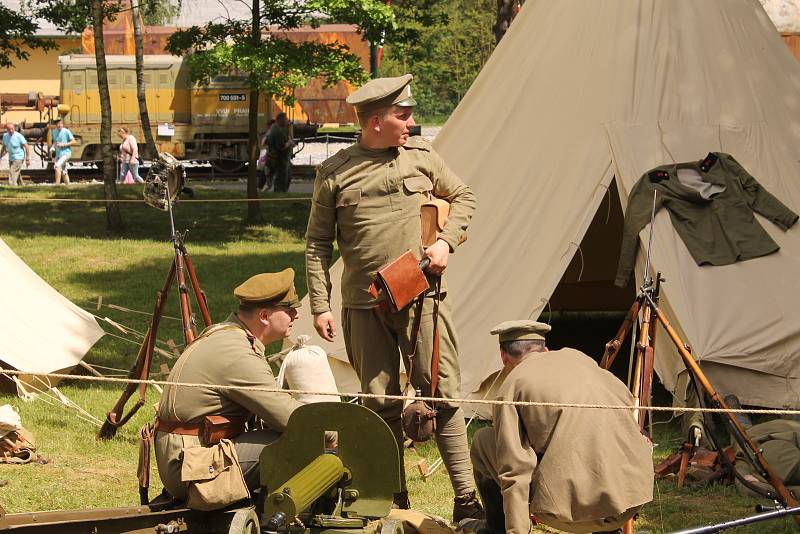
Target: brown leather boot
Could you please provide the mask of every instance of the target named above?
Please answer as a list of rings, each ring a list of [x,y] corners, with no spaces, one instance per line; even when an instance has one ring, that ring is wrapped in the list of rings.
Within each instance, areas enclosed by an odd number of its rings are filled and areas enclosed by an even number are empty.
[[[472,491],[458,496],[454,498],[453,518],[453,522],[457,524],[463,519],[469,518],[474,519],[485,519],[485,513],[483,507],[477,497],[476,490]]]

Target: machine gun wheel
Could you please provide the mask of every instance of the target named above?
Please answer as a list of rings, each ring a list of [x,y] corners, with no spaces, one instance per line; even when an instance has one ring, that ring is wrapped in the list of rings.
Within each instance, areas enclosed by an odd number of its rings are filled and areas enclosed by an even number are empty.
[[[258,534],[260,531],[260,526],[257,514],[255,512],[252,508],[236,510],[231,523],[227,534]]]
[[[402,521],[395,519],[382,519],[381,534],[403,534],[404,531]]]

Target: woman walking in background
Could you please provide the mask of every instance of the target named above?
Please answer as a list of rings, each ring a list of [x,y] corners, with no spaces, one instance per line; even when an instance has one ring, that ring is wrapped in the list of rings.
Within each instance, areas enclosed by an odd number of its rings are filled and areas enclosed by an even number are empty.
[[[118,129],[118,133],[122,139],[119,149],[120,155],[120,175],[118,181],[119,183],[124,182],[128,171],[136,182],[141,184],[145,181],[138,175],[139,160],[138,147],[136,139],[130,132],[128,127],[122,126]]]

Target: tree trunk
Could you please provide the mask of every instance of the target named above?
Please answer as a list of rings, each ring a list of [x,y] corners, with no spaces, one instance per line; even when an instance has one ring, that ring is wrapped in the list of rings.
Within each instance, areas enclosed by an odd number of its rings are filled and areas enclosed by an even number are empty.
[[[250,89],[249,96],[250,100],[249,106],[248,166],[247,199],[255,200],[259,199],[257,169],[256,165],[260,150],[259,142],[259,123],[258,119],[259,97],[259,90]],[[260,0],[252,0],[252,34],[253,44],[256,48],[261,41],[260,14]],[[248,202],[248,207],[246,219],[248,223],[261,222],[261,214],[259,201]],[[251,82],[250,87],[256,85]]]
[[[104,15],[102,1],[92,2],[92,24],[94,36],[95,53],[101,111],[101,119],[100,140],[102,156],[104,181],[104,192],[106,203],[107,229],[114,232],[121,232],[124,228],[119,203],[117,203],[116,177],[117,173],[113,158],[111,134],[112,126],[112,114],[104,46],[103,23]]]
[[[143,41],[142,22],[139,12],[138,0],[132,0],[132,17],[134,33],[135,51],[135,66],[137,82],[137,97],[138,101],[141,125],[144,137],[145,145],[143,152],[143,156],[148,159],[153,159],[157,154],[157,150],[151,127],[145,94],[143,47]]]
[[[509,27],[517,11],[517,0],[497,0],[497,13],[496,22],[493,27],[496,43],[499,44]]]

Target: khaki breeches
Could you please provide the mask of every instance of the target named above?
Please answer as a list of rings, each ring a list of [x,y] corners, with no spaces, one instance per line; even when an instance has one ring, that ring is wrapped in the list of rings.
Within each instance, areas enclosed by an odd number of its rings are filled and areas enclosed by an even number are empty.
[[[411,336],[416,309],[413,305],[396,313],[384,313],[371,309],[343,308],[342,315],[343,334],[349,361],[360,378],[362,393],[400,395],[405,384],[400,382],[400,358],[411,353]],[[436,406],[438,411],[436,441],[457,496],[474,489],[463,411],[458,405],[440,402]],[[436,396],[445,399],[460,397],[460,373],[456,335],[452,323],[449,301],[445,299],[440,302],[438,319],[440,358]],[[410,380],[412,388],[421,390],[423,396],[430,396],[431,384],[431,359],[434,339],[433,310],[433,299],[426,297],[423,307],[420,328],[413,365],[405,361],[406,369],[412,368]],[[364,405],[379,414],[391,428],[397,440],[402,460],[403,450],[403,437],[401,419],[403,401],[380,399],[364,399]],[[403,475],[402,490],[406,489]]]
[[[588,533],[610,531],[618,529],[629,519],[636,515],[643,506],[639,505],[631,508],[617,515],[604,518],[581,521],[566,521],[561,518],[548,514],[538,513],[532,510],[525,512],[534,514],[539,521],[551,527],[570,533]],[[470,455],[476,477],[490,478],[500,485],[497,469],[497,463],[496,442],[494,428],[489,427],[478,430],[473,437]],[[531,450],[531,462],[536,454]],[[533,496],[534,487],[531,487],[530,495]]]

